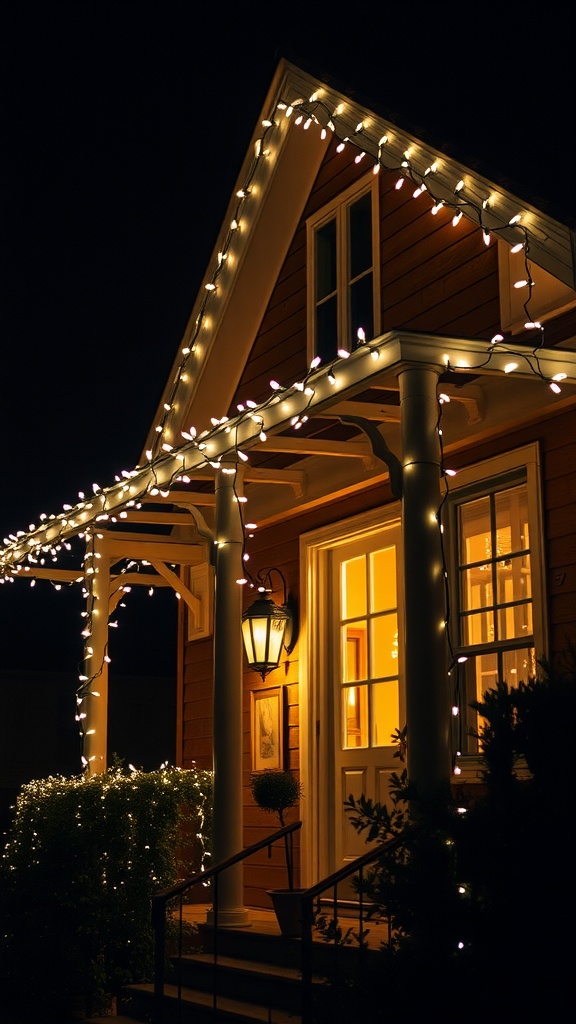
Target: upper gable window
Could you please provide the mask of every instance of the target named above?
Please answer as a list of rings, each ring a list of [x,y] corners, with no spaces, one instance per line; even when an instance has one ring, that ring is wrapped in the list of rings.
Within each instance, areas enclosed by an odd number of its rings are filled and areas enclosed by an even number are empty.
[[[324,363],[336,358],[339,348],[351,352],[361,335],[368,341],[379,332],[378,283],[378,194],[376,176],[370,175],[338,197],[307,221],[309,362],[318,355]]]

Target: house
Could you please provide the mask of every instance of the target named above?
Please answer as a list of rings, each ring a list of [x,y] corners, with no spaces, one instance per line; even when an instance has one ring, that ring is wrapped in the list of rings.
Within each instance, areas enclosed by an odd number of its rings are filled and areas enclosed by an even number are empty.
[[[351,792],[385,800],[399,731],[407,725],[409,777],[425,790],[445,782],[473,787],[478,781],[477,719],[469,704],[501,679],[514,683],[535,673],[540,656],[552,657],[576,639],[576,293],[573,234],[568,227],[302,69],[282,60],[273,79],[138,466],[112,484],[5,546],[1,563],[10,575],[42,575],[36,553],[77,537],[86,545],[81,573],[62,568],[61,579],[80,579],[87,600],[85,670],[78,687],[79,720],[88,770],[106,767],[107,618],[129,585],[170,585],[179,595],[177,763],[214,768],[215,858],[224,859],[271,829],[250,799],[249,774],[269,765],[293,768],[304,786],[298,852],[299,881],[311,884],[366,848],[346,820],[342,802]],[[260,584],[278,609],[296,611],[276,669],[249,669],[240,624]],[[230,924],[243,919],[246,906],[267,905],[266,889],[282,882],[281,863],[265,858],[232,878],[221,894],[221,912]]]

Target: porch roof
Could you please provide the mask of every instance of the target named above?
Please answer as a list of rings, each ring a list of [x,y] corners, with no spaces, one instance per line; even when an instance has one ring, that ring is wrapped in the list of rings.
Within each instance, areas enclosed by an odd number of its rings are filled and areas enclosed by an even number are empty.
[[[576,403],[576,351],[539,349],[537,355],[521,346],[515,349],[474,340],[391,332],[357,348],[350,356],[311,370],[304,380],[272,390],[268,399],[214,425],[211,430],[164,449],[145,464],[123,473],[113,484],[57,514],[46,517],[39,526],[10,535],[0,553],[0,565],[5,578],[40,575],[54,577],[55,570],[39,568],[40,553],[58,552],[63,544],[92,526],[109,525],[116,530],[137,520],[173,529],[180,522],[190,525],[190,513],[200,536],[210,541],[210,529],[200,508],[211,513],[215,475],[234,467],[249,498],[249,514],[262,524],[331,498],[341,489],[361,485],[368,486],[389,475],[388,465],[379,458],[358,419],[374,425],[386,449],[394,450],[400,418],[396,399],[399,373],[410,367],[433,367],[455,409],[447,428],[447,449],[469,438],[471,431],[509,429],[515,415],[519,423],[538,406],[544,413]],[[547,384],[557,375],[563,375],[562,396],[553,394]],[[505,372],[511,361],[517,364],[513,372]],[[166,506],[172,507],[170,522],[166,517]],[[490,411],[484,410],[488,394]]]

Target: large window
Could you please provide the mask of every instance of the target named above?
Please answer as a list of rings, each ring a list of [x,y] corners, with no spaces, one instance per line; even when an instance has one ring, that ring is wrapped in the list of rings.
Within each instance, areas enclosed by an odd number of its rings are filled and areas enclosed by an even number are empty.
[[[377,186],[375,176],[368,179],[350,189],[308,221],[308,275],[310,359],[318,355],[324,363],[335,358],[339,349],[350,351],[356,346],[360,335],[370,341],[379,331],[378,288]]]
[[[481,700],[486,692],[502,681],[513,687],[537,674],[537,661],[544,653],[544,608],[541,593],[542,566],[537,449],[531,447],[492,462],[492,468],[506,470],[488,479],[484,476],[490,465],[469,469],[466,474],[471,481],[476,473],[481,479],[455,491],[451,498],[451,533],[453,541],[453,587],[455,602],[456,653],[461,660],[459,672],[463,679],[461,698],[463,721],[466,728],[465,751],[474,752],[477,746],[472,734],[478,730],[477,715],[469,708],[470,701]]]

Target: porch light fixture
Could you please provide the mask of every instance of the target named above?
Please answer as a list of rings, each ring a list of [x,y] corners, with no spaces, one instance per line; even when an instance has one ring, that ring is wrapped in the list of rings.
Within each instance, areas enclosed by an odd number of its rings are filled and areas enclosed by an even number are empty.
[[[260,673],[263,681],[269,672],[278,667],[283,648],[289,655],[295,646],[297,635],[296,605],[293,598],[287,594],[285,578],[279,569],[275,567],[261,571],[257,578],[260,595],[242,615],[242,634],[248,662],[250,668]],[[281,577],[283,591],[283,604],[279,607],[267,594],[273,593],[271,575],[274,571]]]

